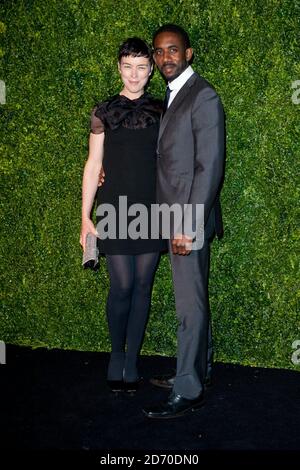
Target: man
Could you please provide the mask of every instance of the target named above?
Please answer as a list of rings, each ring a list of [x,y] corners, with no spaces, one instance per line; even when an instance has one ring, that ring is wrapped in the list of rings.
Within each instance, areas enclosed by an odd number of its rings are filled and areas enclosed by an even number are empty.
[[[211,369],[211,354],[208,292],[209,244],[215,232],[220,237],[222,233],[222,224],[218,194],[222,181],[224,166],[224,117],[222,105],[218,96],[210,84],[196,73],[189,64],[193,55],[188,34],[179,26],[167,24],[157,30],[153,38],[154,60],[160,72],[168,83],[168,102],[161,121],[158,143],[157,184],[157,203],[177,204],[204,205],[204,242],[201,249],[191,249],[193,240],[192,235],[183,231],[173,233],[169,243],[169,248],[176,307],[179,324],[177,335],[177,368],[175,377],[159,377],[152,379],[152,383],[166,388],[173,387],[167,400],[152,406],[145,407],[143,411],[148,418],[173,418],[195,410],[202,406],[204,385],[210,379]]]

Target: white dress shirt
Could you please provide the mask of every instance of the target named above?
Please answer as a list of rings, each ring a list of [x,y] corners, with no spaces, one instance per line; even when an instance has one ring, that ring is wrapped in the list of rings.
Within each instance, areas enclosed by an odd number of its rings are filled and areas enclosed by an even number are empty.
[[[187,81],[194,73],[194,71],[191,66],[188,66],[177,78],[170,82],[168,84],[170,91],[170,95],[168,103],[168,108],[172,102],[177,94]]]

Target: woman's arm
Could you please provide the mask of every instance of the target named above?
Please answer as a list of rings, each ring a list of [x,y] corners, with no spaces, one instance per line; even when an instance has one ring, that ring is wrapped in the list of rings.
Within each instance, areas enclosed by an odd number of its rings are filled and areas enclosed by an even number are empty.
[[[103,157],[104,131],[100,134],[91,133],[89,140],[89,153],[87,161],[84,167],[82,189],[82,222],[80,238],[80,243],[85,251],[86,234],[90,232],[96,235],[98,235],[95,227],[90,217],[93,204],[98,185],[98,179],[102,164]]]

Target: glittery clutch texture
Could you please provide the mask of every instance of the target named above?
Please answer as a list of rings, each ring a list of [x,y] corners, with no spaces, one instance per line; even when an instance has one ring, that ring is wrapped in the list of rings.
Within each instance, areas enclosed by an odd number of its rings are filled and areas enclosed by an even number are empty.
[[[86,243],[85,250],[83,254],[82,263],[83,268],[85,269],[89,268],[95,270],[99,269],[99,251],[97,245],[97,237],[93,234],[89,232],[86,237]]]

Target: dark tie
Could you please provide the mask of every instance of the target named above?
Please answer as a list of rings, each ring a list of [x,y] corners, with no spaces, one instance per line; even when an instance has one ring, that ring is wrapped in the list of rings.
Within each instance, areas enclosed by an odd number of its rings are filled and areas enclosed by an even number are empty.
[[[168,108],[168,104],[170,96],[171,91],[169,87],[170,86],[167,86],[164,100],[163,105],[163,115],[164,115]]]

